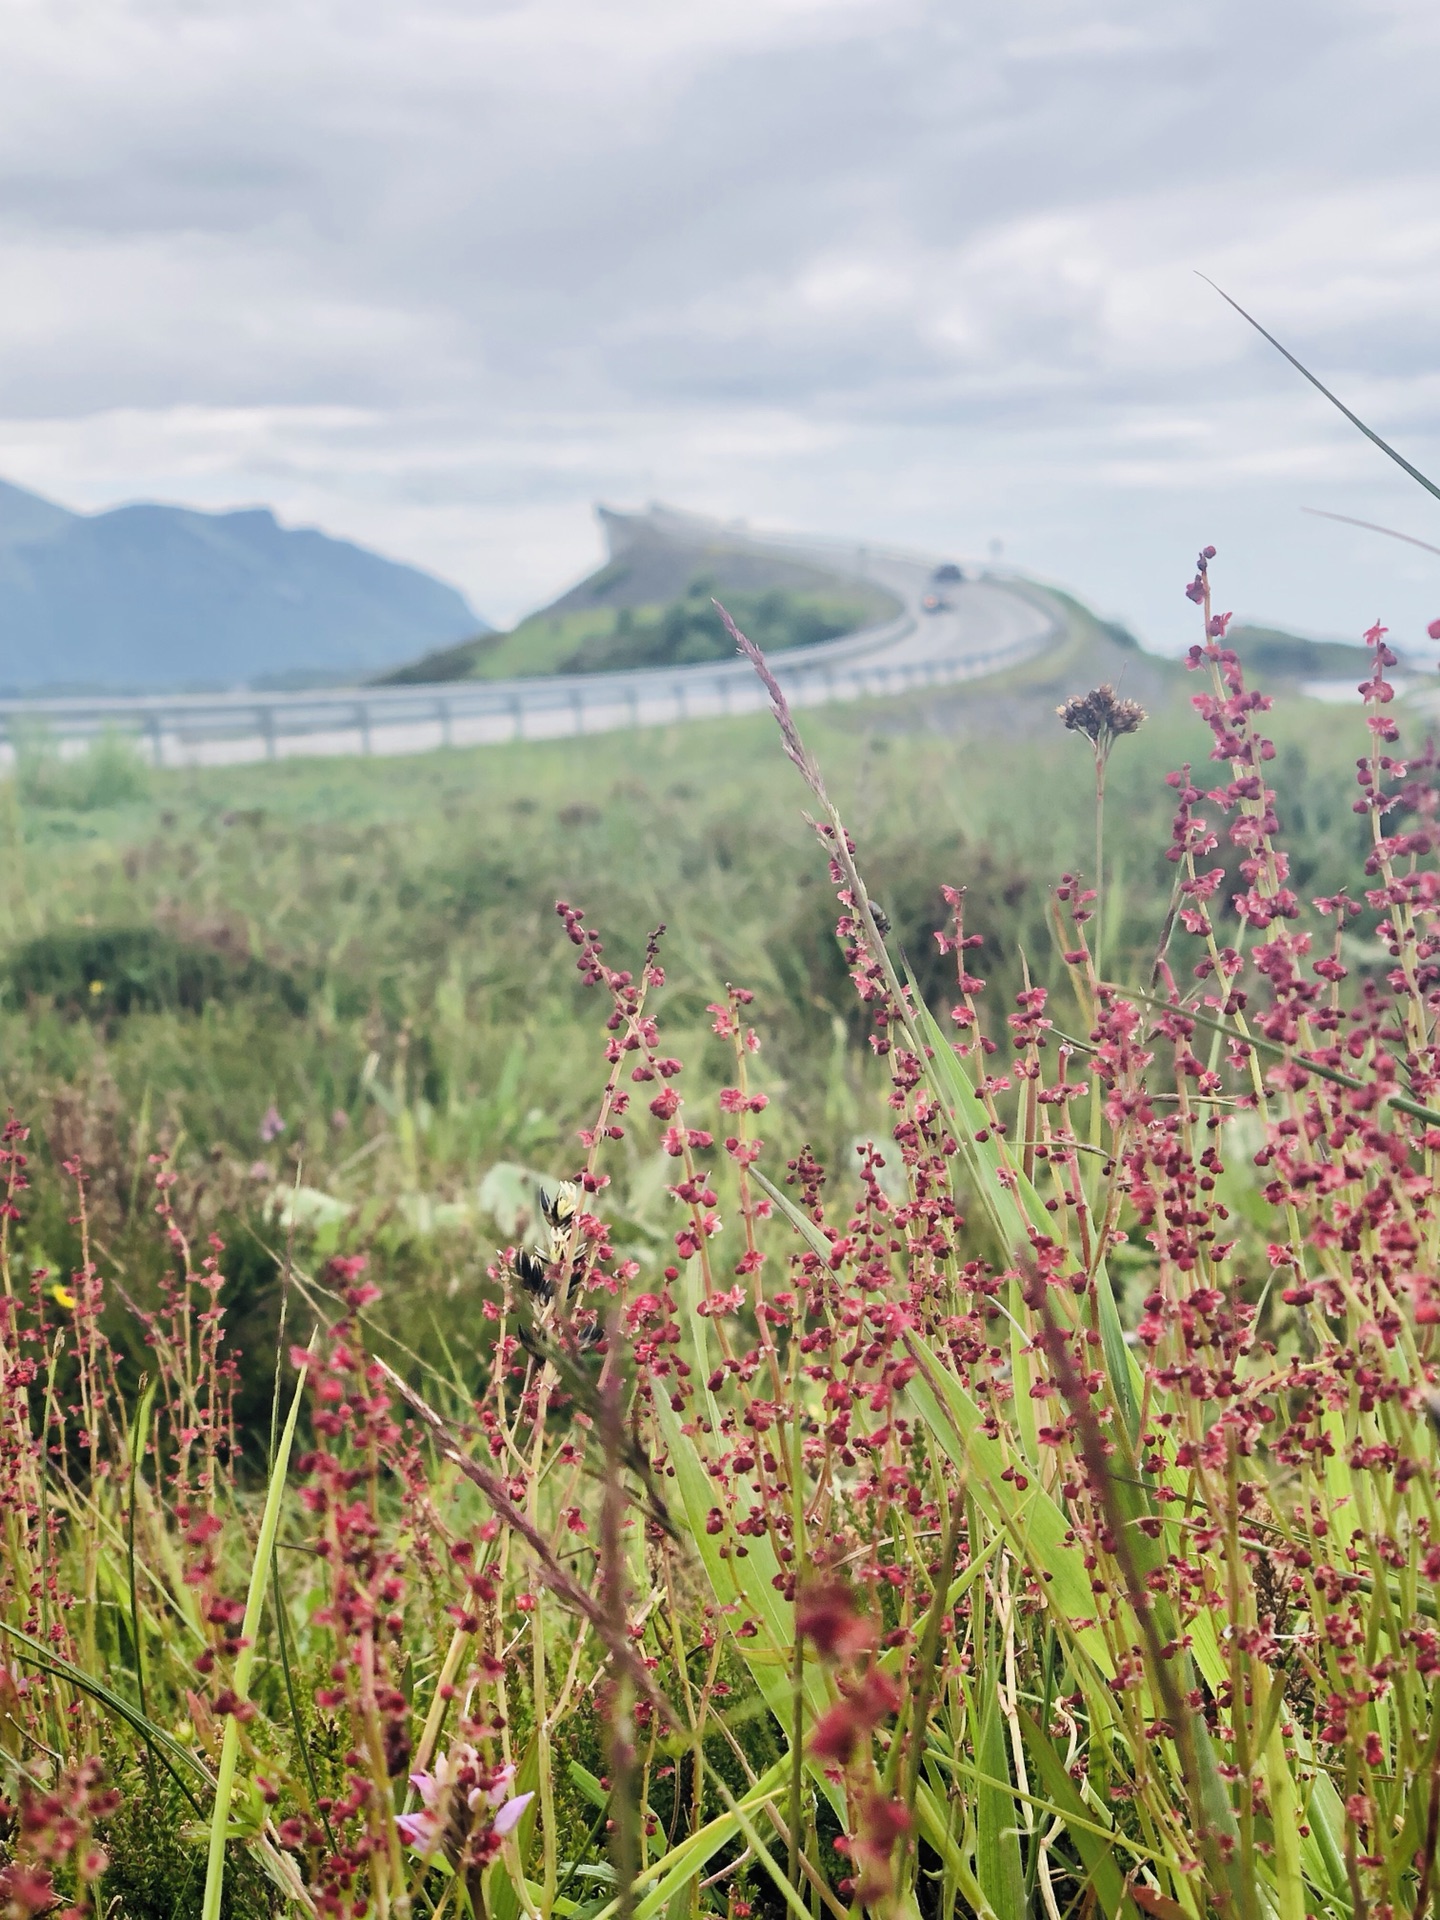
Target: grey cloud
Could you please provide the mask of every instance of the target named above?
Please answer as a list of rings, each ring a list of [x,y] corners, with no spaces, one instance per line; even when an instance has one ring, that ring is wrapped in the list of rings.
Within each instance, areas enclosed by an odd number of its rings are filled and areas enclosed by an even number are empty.
[[[80,502],[155,492],[207,502],[258,497],[452,572],[487,612],[510,612],[558,578],[584,564],[588,499],[660,493],[703,507],[943,544],[1004,534],[1017,552],[1174,639],[1171,582],[1218,520],[1269,546],[1236,576],[1258,612],[1340,631],[1388,580],[1389,551],[1316,533],[1299,504],[1422,511],[1192,274],[1201,266],[1258,309],[1423,461],[1440,442],[1433,328],[1440,274],[1432,102],[1440,35],[1428,6],[1375,0],[1099,0],[1083,14],[1060,0],[731,1],[519,0],[515,3],[79,0],[66,19],[39,9],[17,16],[0,88],[0,407],[0,470]],[[1429,575],[1395,589],[1415,620]]]

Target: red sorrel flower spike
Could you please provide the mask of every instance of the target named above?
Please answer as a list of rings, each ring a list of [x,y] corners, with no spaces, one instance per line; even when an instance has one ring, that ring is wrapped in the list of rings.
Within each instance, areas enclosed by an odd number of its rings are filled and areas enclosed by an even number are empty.
[[[802,1588],[796,1599],[796,1631],[813,1644],[822,1659],[830,1661],[843,1661],[857,1658],[876,1644],[876,1626],[873,1618],[848,1582],[835,1577],[824,1577]]]

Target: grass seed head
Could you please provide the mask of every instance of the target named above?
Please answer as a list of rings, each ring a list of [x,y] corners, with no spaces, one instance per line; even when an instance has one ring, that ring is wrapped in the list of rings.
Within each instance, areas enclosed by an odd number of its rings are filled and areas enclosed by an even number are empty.
[[[1103,683],[1088,693],[1069,697],[1056,711],[1067,730],[1078,731],[1091,741],[1098,758],[1106,758],[1118,737],[1136,732],[1147,718],[1146,712],[1136,701],[1118,696],[1110,683]]]

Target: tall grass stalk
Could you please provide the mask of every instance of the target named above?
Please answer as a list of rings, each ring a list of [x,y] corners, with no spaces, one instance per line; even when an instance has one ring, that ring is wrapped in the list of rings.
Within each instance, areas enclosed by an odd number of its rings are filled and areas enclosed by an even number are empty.
[[[235,1704],[226,1717],[216,1778],[214,1806],[210,1824],[202,1920],[219,1920],[224,1886],[226,1847],[232,1812],[231,1802],[239,1756],[241,1716],[250,1703],[250,1684],[280,1524],[290,1456],[303,1403],[308,1364],[300,1364],[289,1412],[273,1453],[241,1628],[244,1643],[235,1662],[233,1688]]]

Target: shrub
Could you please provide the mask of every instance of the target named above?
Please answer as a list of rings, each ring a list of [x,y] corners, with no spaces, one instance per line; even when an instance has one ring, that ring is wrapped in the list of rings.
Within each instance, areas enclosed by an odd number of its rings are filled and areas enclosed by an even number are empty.
[[[16,779],[22,802],[36,808],[88,811],[116,807],[144,798],[150,789],[150,769],[133,738],[113,729],[101,733],[79,756],[63,756],[53,739],[37,728],[19,740],[16,749]]]
[[[703,576],[692,583],[684,597],[652,615],[637,617],[632,609],[617,610],[611,631],[586,638],[562,664],[560,671],[580,673],[647,667],[691,665],[730,658],[733,646],[712,601],[713,582]],[[803,596],[778,587],[759,594],[730,596],[736,611],[767,651],[808,647],[853,631],[875,612],[858,600],[847,601],[843,596]]]
[[[264,996],[276,999],[290,1014],[303,1015],[307,1002],[306,990],[292,974],[257,958],[180,937],[157,927],[136,926],[103,928],[78,927],[42,934],[16,948],[0,968],[0,976],[13,994],[23,1000],[39,996],[70,1012],[100,1018],[146,1011],[200,1011],[208,1004],[240,996]]]

